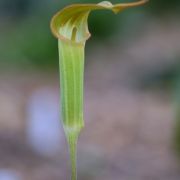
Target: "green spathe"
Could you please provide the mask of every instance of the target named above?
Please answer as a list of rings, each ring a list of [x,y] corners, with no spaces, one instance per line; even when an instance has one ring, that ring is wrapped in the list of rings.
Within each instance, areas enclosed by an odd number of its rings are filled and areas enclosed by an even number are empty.
[[[76,180],[76,150],[78,134],[83,127],[84,126],[83,115],[83,86],[84,64],[84,46],[76,46],[76,44],[72,44],[68,42],[64,42],[60,40],[58,40],[59,46],[59,57],[60,75],[61,97],[62,115],[63,125],[68,142],[70,148],[70,152],[72,169],[72,180]]]
[[[127,8],[138,6],[144,4],[148,0],[139,0],[141,1],[130,3],[124,3],[113,5],[110,2],[106,1],[96,4],[77,4],[69,6],[65,8],[60,11],[52,18],[51,23],[51,28],[52,32],[58,39],[59,55],[60,77],[61,100],[62,112],[62,122],[69,146],[70,150],[71,161],[72,169],[72,180],[77,180],[76,167],[76,149],[78,136],[80,132],[84,125],[83,114],[83,99],[84,65],[84,53],[86,40],[91,36],[88,30],[88,16],[92,10],[98,10],[103,9],[112,10],[115,14]]]

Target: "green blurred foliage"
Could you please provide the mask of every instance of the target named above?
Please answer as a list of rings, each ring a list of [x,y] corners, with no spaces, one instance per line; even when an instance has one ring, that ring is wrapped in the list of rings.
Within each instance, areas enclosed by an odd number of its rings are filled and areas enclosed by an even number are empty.
[[[5,61],[9,61],[10,65],[18,66],[22,64],[20,63],[24,63],[21,65],[37,65],[41,66],[52,65],[56,64],[55,59],[57,56],[57,45],[56,41],[52,37],[51,33],[49,29],[49,24],[44,23],[46,22],[39,21],[36,19],[28,19],[28,23],[23,21],[23,22],[18,23],[15,27],[11,27],[7,30],[2,33],[1,32],[1,37],[0,37],[4,44],[0,44],[1,45],[0,52],[1,56],[1,60]]]
[[[176,118],[175,120],[174,133],[175,131],[174,136],[174,144],[176,152],[180,158],[180,71],[178,71],[176,75],[176,78],[174,78],[174,94],[175,110],[175,118]],[[180,68],[180,63],[177,66],[179,70]]]
[[[178,0],[150,0],[147,9],[148,7],[148,9],[152,14],[157,16],[164,15],[176,14],[180,12],[180,1]]]
[[[49,26],[50,20],[54,13],[66,5],[74,3],[97,3],[101,1],[97,0],[48,0],[39,1],[35,0],[0,0],[0,25],[1,29],[0,34],[0,64],[2,68],[7,67],[17,68],[22,67],[32,67],[30,66],[45,68],[57,67],[58,63],[57,45],[57,41],[51,34]],[[125,11],[120,15],[115,17],[112,12],[103,11],[101,12],[95,12],[90,15],[89,22],[89,29],[93,36],[93,41],[96,42],[100,40],[101,42],[105,41],[114,36],[119,36],[126,38],[135,33],[141,32],[139,24],[143,24],[145,16],[150,13],[153,15],[166,15],[171,11],[174,13],[179,11],[180,1],[176,0],[169,1],[167,0],[150,0],[149,4],[143,7],[140,7]],[[129,0],[112,0],[111,3],[132,2]]]

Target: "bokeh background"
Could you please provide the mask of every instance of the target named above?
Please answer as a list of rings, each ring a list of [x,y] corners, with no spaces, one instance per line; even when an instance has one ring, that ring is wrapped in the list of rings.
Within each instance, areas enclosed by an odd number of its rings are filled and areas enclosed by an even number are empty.
[[[79,139],[78,146],[78,180],[180,180],[179,158],[180,150],[180,20],[180,0],[151,0],[147,5],[127,10],[116,16],[112,13],[107,11],[93,12],[89,19],[89,26],[92,36],[88,42],[86,48],[85,81],[85,121],[86,125]],[[52,35],[49,26],[50,20],[54,13],[66,5],[73,3],[100,2],[96,0],[42,0],[0,0],[0,180],[60,180],[70,179],[70,168],[68,150],[60,120],[58,60],[57,41]],[[113,3],[130,1],[112,0]]]

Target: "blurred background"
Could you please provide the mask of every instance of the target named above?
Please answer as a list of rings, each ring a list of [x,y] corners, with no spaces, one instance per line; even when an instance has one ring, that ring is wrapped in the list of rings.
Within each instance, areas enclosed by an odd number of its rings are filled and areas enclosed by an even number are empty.
[[[127,10],[116,16],[112,12],[103,11],[93,12],[89,19],[89,28],[92,35],[86,47],[85,82],[85,127],[79,139],[78,146],[78,172],[79,180],[169,180],[180,180],[179,164],[180,146],[180,23],[180,0],[151,0],[147,5]],[[52,36],[49,26],[50,20],[54,13],[66,5],[73,3],[100,2],[96,0],[18,0],[0,0],[0,180],[60,180],[70,179],[70,170],[68,150],[60,120],[58,60],[57,40]],[[131,2],[127,0],[112,0],[111,3],[124,2]]]

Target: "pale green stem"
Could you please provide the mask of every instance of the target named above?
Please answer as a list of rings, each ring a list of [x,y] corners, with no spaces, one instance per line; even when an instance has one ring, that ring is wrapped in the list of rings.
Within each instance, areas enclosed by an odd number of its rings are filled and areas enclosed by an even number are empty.
[[[69,146],[69,150],[71,162],[71,180],[77,180],[77,148],[78,134],[76,133],[74,134],[70,133],[66,135],[67,137],[68,144]]]

